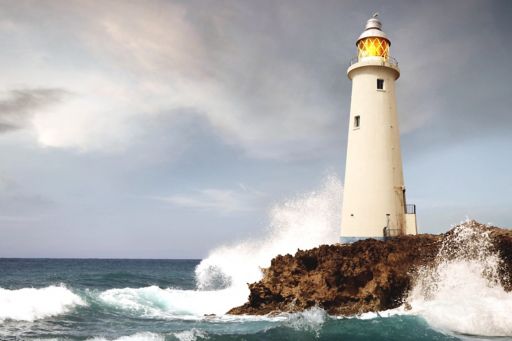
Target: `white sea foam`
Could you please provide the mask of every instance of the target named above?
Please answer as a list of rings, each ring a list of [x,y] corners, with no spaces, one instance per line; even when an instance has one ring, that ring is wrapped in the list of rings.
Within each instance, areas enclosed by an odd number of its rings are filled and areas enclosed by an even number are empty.
[[[63,314],[68,312],[75,307],[81,305],[85,305],[85,302],[78,296],[63,286],[51,286],[43,288],[26,288],[15,290],[11,290],[0,288],[0,321],[5,320],[10,320],[31,321],[57,315]]]
[[[180,341],[196,341],[199,339],[206,339],[208,338],[206,332],[203,331],[195,328],[192,329],[176,333],[174,333],[174,336]]]
[[[408,302],[412,308],[411,313],[423,316],[429,324],[437,328],[458,333],[488,336],[512,336],[512,293],[506,293],[500,284],[498,275],[499,257],[492,250],[492,246],[488,233],[473,228],[473,223],[468,221],[455,229],[453,236],[447,239],[438,256],[438,265],[433,269],[424,269],[408,298]]]
[[[343,316],[342,317],[338,317],[338,319],[342,319],[351,318],[363,320],[369,320],[377,318],[388,318],[399,315],[403,315],[407,314],[407,312],[404,308],[403,306],[394,309],[384,310],[386,311],[373,312],[369,312],[347,317]]]
[[[167,338],[165,335],[148,332],[142,332],[131,335],[119,337],[120,338],[110,339],[102,337],[96,337],[86,341],[163,341]],[[193,329],[175,333],[170,335],[174,336],[174,338],[180,341],[196,341],[198,340],[207,339],[208,335],[204,331],[194,328]]]
[[[109,339],[101,337],[98,337],[87,340],[88,341],[164,341],[166,336],[148,332],[142,332],[133,335],[127,336],[123,336],[119,338],[113,339]]]

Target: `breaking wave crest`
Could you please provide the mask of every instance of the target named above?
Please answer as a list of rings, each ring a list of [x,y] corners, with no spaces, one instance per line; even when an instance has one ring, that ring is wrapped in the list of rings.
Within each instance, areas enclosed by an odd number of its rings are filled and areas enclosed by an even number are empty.
[[[227,289],[216,291],[206,291],[174,289],[170,288],[163,289],[155,286],[140,288],[133,288],[111,289],[103,292],[98,296],[103,302],[116,309],[122,310],[138,317],[159,318],[201,319],[210,314],[222,315],[237,304],[237,297],[240,293],[233,289]]]
[[[446,237],[437,257],[436,266],[430,269],[426,268],[422,270],[407,300],[412,309],[411,313],[420,315],[431,325],[439,329],[464,334],[490,336],[512,336],[512,293],[506,292],[501,285],[499,274],[500,259],[494,250],[488,230],[482,229],[475,221],[466,221],[454,229],[452,234]]]
[[[85,302],[77,295],[63,286],[51,286],[43,288],[27,288],[12,290],[0,288],[0,321],[7,320],[30,321],[57,315],[65,314],[75,307],[85,305]]]

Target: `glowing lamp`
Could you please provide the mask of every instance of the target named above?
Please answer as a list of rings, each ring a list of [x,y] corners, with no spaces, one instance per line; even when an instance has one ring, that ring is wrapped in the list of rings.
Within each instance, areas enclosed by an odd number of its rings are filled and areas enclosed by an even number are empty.
[[[380,57],[387,60],[389,56],[389,49],[391,44],[385,33],[382,30],[382,25],[376,14],[367,22],[364,32],[359,36],[356,44],[358,51],[358,59],[360,60],[367,57]]]
[[[381,57],[387,59],[389,55],[389,48],[390,44],[388,40],[382,38],[374,37],[370,37],[359,40],[357,44],[358,52],[358,58],[360,59],[366,57]]]

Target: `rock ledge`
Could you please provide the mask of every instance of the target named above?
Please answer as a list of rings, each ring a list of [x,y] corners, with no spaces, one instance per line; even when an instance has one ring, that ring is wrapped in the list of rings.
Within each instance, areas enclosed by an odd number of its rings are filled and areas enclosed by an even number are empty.
[[[307,251],[298,250],[294,256],[288,254],[284,256],[280,255],[273,259],[269,268],[263,270],[264,275],[261,281],[249,284],[250,292],[248,302],[241,306],[232,309],[227,313],[237,315],[243,314],[260,315],[284,312],[298,312],[317,305],[332,315],[352,315],[374,311],[381,311],[398,307],[403,304],[404,297],[411,288],[417,271],[422,268],[435,266],[438,253],[441,247],[457,227],[442,235],[423,234],[414,236],[404,236],[385,241],[371,239],[359,241],[351,244],[323,245]],[[512,231],[483,225],[472,220],[462,224],[467,227],[489,235],[495,250],[501,258],[500,273],[503,287],[509,292],[512,288]],[[454,244],[453,248],[461,247]]]

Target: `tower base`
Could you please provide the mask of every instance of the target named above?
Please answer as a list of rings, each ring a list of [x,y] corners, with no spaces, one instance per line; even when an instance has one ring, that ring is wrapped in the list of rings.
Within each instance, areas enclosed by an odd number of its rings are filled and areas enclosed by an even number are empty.
[[[384,241],[384,237],[340,237],[340,243],[343,244],[350,244],[361,240],[370,239],[380,240]]]

